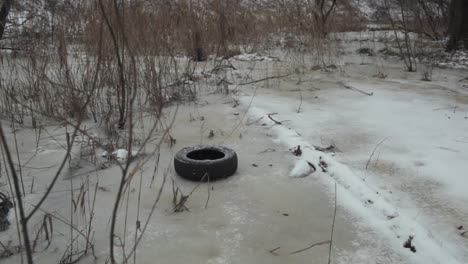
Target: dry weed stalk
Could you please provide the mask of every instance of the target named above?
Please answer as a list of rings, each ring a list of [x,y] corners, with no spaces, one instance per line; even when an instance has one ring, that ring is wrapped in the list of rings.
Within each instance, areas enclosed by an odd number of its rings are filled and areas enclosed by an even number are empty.
[[[47,214],[44,214],[44,217],[41,225],[38,231],[37,231],[35,239],[34,238],[32,247],[33,251],[35,251],[37,244],[40,235],[43,234],[45,235],[45,240],[47,241],[47,245],[46,245],[44,250],[46,250],[50,245],[52,241],[53,235],[53,224],[51,215]]]

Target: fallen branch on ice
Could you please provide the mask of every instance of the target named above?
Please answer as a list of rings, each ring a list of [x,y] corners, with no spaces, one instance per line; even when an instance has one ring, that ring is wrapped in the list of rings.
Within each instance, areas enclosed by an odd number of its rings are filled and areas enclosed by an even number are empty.
[[[324,241],[312,244],[311,246],[305,248],[289,253],[290,255],[299,253],[320,245],[329,244],[331,243],[331,240],[327,240],[329,241]]]
[[[329,147],[324,147],[316,146],[314,145],[315,150],[323,152],[335,152],[336,147],[333,145],[327,146]]]
[[[220,70],[226,69],[230,69],[237,70],[232,64],[228,65],[219,65],[213,68],[210,72],[212,73],[216,73]]]
[[[373,92],[369,93],[361,90],[355,87],[348,85],[344,84],[346,83],[341,82],[340,83],[344,88],[357,91],[366,95],[371,96],[374,94]]]
[[[240,83],[239,86],[241,86],[255,83],[268,80],[272,79],[283,78],[288,76],[291,74],[285,74],[287,75],[272,76],[261,79],[248,82],[244,83]]]
[[[275,113],[271,113],[273,114],[269,114],[267,115],[269,119],[273,121],[275,124],[282,125],[282,123],[278,121],[273,119],[271,116],[271,115],[275,115]]]
[[[269,251],[271,254],[275,256],[279,256],[280,255],[274,252],[279,249],[280,249],[280,247],[276,247],[278,248],[275,248]]]

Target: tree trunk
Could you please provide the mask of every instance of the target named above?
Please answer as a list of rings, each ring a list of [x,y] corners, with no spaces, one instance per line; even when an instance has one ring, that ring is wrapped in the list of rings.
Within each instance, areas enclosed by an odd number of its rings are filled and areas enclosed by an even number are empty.
[[[447,44],[446,51],[451,51],[456,50],[459,46],[459,42],[463,41],[465,49],[468,49],[468,1],[464,0],[451,0],[449,12],[449,26],[448,30],[449,36],[449,40]]]
[[[5,28],[6,23],[9,11],[10,11],[11,4],[11,0],[4,0],[1,6],[0,11],[0,40],[2,39]]]

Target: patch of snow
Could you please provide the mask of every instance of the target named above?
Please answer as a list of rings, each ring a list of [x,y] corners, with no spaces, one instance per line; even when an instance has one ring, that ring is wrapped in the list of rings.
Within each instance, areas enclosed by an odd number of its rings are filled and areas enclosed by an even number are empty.
[[[460,50],[455,51],[457,52],[452,53],[442,52],[429,57],[424,57],[419,60],[424,63],[430,63],[441,68],[464,69],[468,69],[468,51]]]
[[[302,159],[301,159],[296,162],[294,167],[291,171],[289,176],[295,178],[301,178],[306,177],[310,175],[315,172],[315,170],[306,160]]]
[[[126,161],[128,156],[128,151],[124,149],[118,149],[114,151],[113,150],[112,155],[117,161],[122,162]],[[138,151],[132,151],[130,157],[131,158],[133,158],[137,156],[138,155]]]
[[[243,54],[237,55],[233,57],[234,60],[245,61],[279,61],[279,58],[268,56],[262,56],[255,54],[257,53],[254,53],[250,54]]]
[[[294,130],[268,120],[271,124],[271,129],[279,142],[287,148],[300,145],[302,149],[302,156],[297,161],[289,176],[296,177],[307,176],[310,172],[307,167],[311,168],[308,162],[319,168],[312,175],[317,179],[321,180],[324,185],[337,184],[338,204],[361,216],[362,218],[367,220],[365,224],[369,224],[392,241],[392,248],[405,255],[410,263],[465,263],[455,256],[460,256],[459,247],[449,241],[441,239],[436,230],[432,230],[419,223],[411,212],[398,207],[384,196],[379,194],[379,189],[363,180],[365,175],[358,175],[346,165],[336,160],[332,155],[318,151],[304,138]],[[253,103],[248,114],[257,119],[265,116],[273,109],[279,111],[278,104],[268,98],[256,98],[262,105],[272,107],[265,110],[257,107]],[[416,236],[413,242],[417,249],[417,253],[413,253],[402,246],[409,236]],[[250,98],[246,98],[241,100],[245,104],[249,104]],[[327,165],[325,169],[320,170],[320,163]],[[287,107],[288,103],[281,103]],[[287,119],[294,119],[291,115]]]

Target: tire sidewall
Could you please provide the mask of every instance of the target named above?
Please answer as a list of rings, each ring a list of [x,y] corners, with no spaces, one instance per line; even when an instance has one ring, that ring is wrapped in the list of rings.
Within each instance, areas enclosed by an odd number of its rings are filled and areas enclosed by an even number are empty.
[[[218,179],[222,179],[233,175],[237,169],[238,162],[236,153],[231,149],[224,146],[216,145],[197,145],[184,148],[177,152],[174,159],[174,167],[177,174],[186,179],[194,181],[214,181]],[[195,160],[187,157],[188,154],[194,151],[202,150],[204,149],[213,150],[221,152],[225,155],[223,158],[212,160]]]

